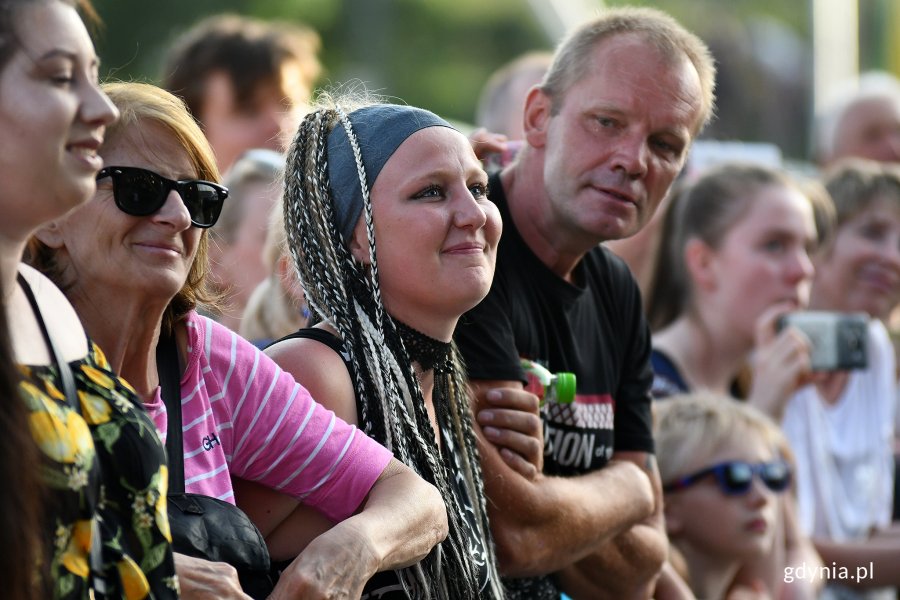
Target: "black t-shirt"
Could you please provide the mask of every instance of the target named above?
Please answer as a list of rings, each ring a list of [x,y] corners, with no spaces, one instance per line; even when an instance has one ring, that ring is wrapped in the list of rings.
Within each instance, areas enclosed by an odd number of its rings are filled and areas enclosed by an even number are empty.
[[[478,588],[481,594],[489,589],[490,573],[487,567],[487,552],[484,541],[480,536],[471,500],[462,475],[463,469],[460,458],[447,424],[440,422],[439,427],[443,447],[442,456],[447,472],[450,489],[454,495],[460,499],[460,504],[464,509],[463,521],[469,549],[478,568]],[[384,571],[375,574],[365,585],[360,600],[408,600],[410,597],[404,590],[396,571]],[[284,337],[280,340],[300,338],[313,339],[330,347],[342,357],[349,373],[353,376],[353,368],[342,348],[341,340],[329,332],[322,329],[306,328]],[[360,401],[357,397],[357,421],[362,426]],[[421,596],[414,592],[413,597]],[[375,439],[381,444],[385,441]]]
[[[571,476],[603,468],[616,450],[653,452],[650,387],[653,375],[650,365],[650,332],[642,311],[639,288],[625,263],[602,245],[588,252],[573,272],[574,285],[562,279],[541,262],[522,239],[511,218],[499,175],[490,181],[491,199],[498,205],[503,221],[503,233],[499,246],[496,272],[491,289],[485,300],[461,318],[455,336],[472,380],[522,380],[530,390],[535,383],[521,368],[519,359],[526,358],[540,363],[553,372],[570,371],[577,375],[576,401],[570,405],[546,402],[542,410],[545,440],[545,474]]]

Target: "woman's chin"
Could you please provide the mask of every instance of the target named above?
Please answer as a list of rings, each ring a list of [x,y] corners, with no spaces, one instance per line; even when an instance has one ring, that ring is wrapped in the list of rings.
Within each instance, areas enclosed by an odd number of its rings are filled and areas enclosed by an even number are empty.
[[[177,276],[161,276],[152,278],[148,278],[136,285],[134,289],[135,295],[149,302],[157,302],[167,305],[178,293],[183,288],[185,281]]]

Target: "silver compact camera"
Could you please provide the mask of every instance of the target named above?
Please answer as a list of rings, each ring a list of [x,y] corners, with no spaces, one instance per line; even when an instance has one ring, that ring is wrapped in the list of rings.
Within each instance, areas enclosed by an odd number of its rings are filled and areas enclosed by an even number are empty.
[[[830,371],[862,369],[868,366],[867,346],[869,317],[864,313],[848,313],[817,311],[800,311],[787,314],[780,318],[777,325],[778,331],[788,326],[795,327],[804,333],[811,343],[811,367],[813,371]]]

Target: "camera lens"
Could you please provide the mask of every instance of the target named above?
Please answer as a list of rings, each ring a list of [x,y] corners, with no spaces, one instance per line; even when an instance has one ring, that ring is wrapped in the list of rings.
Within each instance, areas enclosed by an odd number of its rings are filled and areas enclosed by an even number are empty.
[[[849,323],[845,323],[839,330],[838,334],[839,348],[839,355],[843,364],[850,368],[859,368],[864,367],[867,361],[866,350],[866,343],[867,329],[865,324]]]

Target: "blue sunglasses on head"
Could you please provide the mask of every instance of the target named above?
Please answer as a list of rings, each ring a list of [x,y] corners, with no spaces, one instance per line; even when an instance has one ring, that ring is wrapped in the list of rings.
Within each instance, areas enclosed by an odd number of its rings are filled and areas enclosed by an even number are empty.
[[[134,167],[111,166],[101,169],[95,178],[99,181],[107,177],[112,178],[114,199],[117,207],[127,214],[134,216],[149,216],[162,208],[171,190],[176,190],[187,209],[193,226],[200,228],[208,228],[214,225],[220,216],[224,202],[228,195],[228,189],[218,184],[202,180],[187,180],[177,181],[166,178],[150,170]]]
[[[733,461],[720,463],[677,479],[663,488],[666,493],[688,488],[709,475],[714,475],[717,483],[723,494],[728,495],[739,495],[747,493],[751,487],[753,478],[756,474],[772,492],[782,492],[789,486],[791,478],[790,467],[784,460],[775,461],[755,464],[742,461]]]

